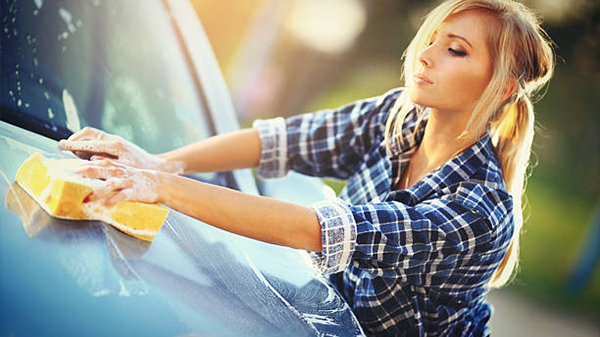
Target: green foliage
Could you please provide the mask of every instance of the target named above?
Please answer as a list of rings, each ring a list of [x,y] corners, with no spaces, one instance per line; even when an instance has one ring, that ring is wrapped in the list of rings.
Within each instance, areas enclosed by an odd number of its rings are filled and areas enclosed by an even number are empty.
[[[580,256],[583,246],[588,238],[592,223],[591,219],[596,205],[594,201],[585,199],[578,195],[566,193],[542,181],[531,180],[527,193],[529,219],[525,222],[521,237],[521,246],[519,272],[510,286],[524,293],[596,316],[600,314],[600,267],[596,266],[594,276],[588,287],[578,294],[571,293],[568,286],[569,278]]]

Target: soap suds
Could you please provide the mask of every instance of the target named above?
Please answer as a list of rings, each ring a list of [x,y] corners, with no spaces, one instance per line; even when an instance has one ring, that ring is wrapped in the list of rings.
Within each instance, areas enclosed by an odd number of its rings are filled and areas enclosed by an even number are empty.
[[[110,290],[108,289],[102,289],[92,293],[93,298],[94,297],[100,297],[105,296],[110,294]]]
[[[318,335],[319,333],[318,329],[314,326],[313,322],[306,317],[304,313],[300,313],[295,307],[286,300],[284,296],[276,290],[262,273],[255,265],[252,260],[244,250],[242,252],[249,266],[264,286],[271,291],[273,295],[277,297],[286,307],[300,319],[309,325],[314,332]]]
[[[72,172],[86,162],[77,159],[67,160],[44,159],[49,175],[58,178],[88,186],[94,189],[102,185],[103,181],[96,179],[82,177]],[[155,237],[158,233],[158,231],[139,229],[134,229],[124,225],[112,219],[111,214],[114,209],[95,203],[86,203],[82,205],[82,210],[89,219],[99,220],[107,223],[124,232],[142,236]],[[42,192],[39,197],[41,200],[45,200],[52,193],[51,188],[51,183]],[[45,203],[41,201],[40,206],[49,214],[53,214]],[[35,198],[37,197],[25,186],[22,186],[28,194]],[[64,217],[54,216],[60,218]]]
[[[130,297],[131,293],[130,292],[125,285],[122,279],[119,279],[119,284],[120,288],[119,295],[121,297]]]

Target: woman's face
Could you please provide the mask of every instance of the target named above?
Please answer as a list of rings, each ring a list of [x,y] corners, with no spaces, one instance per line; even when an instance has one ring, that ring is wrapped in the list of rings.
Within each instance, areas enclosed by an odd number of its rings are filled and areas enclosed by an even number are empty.
[[[412,102],[441,111],[456,112],[471,112],[490,80],[493,71],[490,53],[487,44],[486,27],[495,23],[490,15],[484,12],[476,10],[467,10],[448,17],[436,32],[429,46],[418,54],[418,63],[417,70],[410,82],[408,89]]]

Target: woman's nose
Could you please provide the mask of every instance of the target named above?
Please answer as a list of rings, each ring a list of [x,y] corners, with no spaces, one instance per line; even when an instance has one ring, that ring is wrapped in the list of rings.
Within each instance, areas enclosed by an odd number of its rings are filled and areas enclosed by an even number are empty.
[[[433,45],[430,45],[426,48],[420,51],[417,56],[419,61],[425,68],[429,68],[433,65],[433,61],[430,54],[431,54],[431,48],[435,45],[431,44]]]

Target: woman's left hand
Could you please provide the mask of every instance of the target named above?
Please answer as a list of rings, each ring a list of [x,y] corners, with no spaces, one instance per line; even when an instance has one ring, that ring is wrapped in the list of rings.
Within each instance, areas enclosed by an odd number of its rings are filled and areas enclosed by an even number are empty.
[[[84,177],[99,179],[104,181],[102,185],[94,190],[87,198],[87,202],[102,202],[105,206],[110,207],[124,201],[136,201],[150,203],[155,203],[159,201],[159,172],[151,170],[132,168],[107,159],[93,161],[75,170],[75,173]]]

